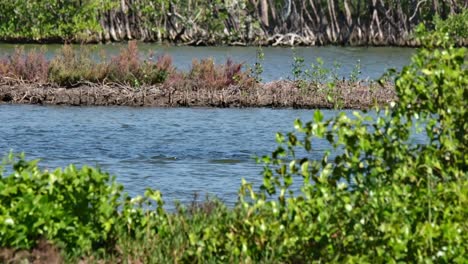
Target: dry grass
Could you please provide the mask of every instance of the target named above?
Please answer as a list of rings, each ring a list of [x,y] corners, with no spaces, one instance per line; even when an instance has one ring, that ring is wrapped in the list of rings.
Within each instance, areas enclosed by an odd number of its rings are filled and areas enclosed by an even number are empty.
[[[42,83],[47,81],[48,76],[49,62],[45,59],[44,51],[40,51],[32,50],[26,54],[23,48],[16,48],[14,52],[11,56],[5,57],[0,60],[0,74],[5,77],[16,79],[21,81]]]
[[[247,72],[242,71],[242,63],[234,63],[229,57],[226,61],[224,65],[216,65],[213,59],[209,58],[210,59],[203,59],[199,61],[195,58],[192,62],[192,66],[188,76],[189,79],[194,86],[199,88],[222,89],[231,85],[235,85],[242,84],[246,83],[246,80],[253,79],[249,77]]]

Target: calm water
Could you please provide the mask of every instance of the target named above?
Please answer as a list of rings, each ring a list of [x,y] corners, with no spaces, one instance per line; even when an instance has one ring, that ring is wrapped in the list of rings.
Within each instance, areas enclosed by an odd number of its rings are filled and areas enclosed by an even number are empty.
[[[275,132],[292,132],[294,120],[299,117],[304,121],[311,121],[314,110],[272,109],[251,108],[247,109],[163,108],[90,107],[68,107],[21,105],[0,105],[0,153],[7,154],[11,149],[15,152],[25,152],[28,159],[40,158],[43,167],[52,169],[70,164],[99,166],[104,170],[116,175],[119,182],[123,184],[131,195],[143,194],[146,186],[161,190],[169,206],[173,206],[172,201],[190,202],[194,193],[215,195],[231,205],[235,202],[242,177],[253,183],[255,187],[260,187],[262,166],[255,163],[253,157],[270,154],[276,147]],[[324,150],[331,148],[325,141],[313,140],[313,152],[309,158],[319,159]],[[336,115],[338,111],[324,110],[325,119]],[[412,140],[417,143],[424,143],[424,137],[416,134]]]
[[[305,57],[305,66],[310,67],[311,63],[316,62],[316,58],[322,58],[326,67],[331,68],[335,61],[342,65],[338,72],[341,76],[348,76],[356,64],[359,59],[362,73],[361,78],[370,78],[374,79],[379,77],[389,68],[400,68],[409,62],[411,56],[415,50],[408,48],[382,47],[299,47],[294,49],[296,56]],[[191,64],[192,58],[214,58],[217,63],[224,63],[228,56],[237,62],[243,62],[246,66],[255,64],[256,52],[256,48],[252,47],[185,47],[163,46],[152,44],[139,44],[139,48],[143,57],[151,52],[156,55],[165,54],[169,54],[174,58],[174,63],[178,69],[187,70]],[[262,64],[264,69],[263,78],[266,81],[285,79],[292,76],[291,72],[294,54],[292,48],[272,47],[265,47],[263,50],[265,54],[265,58]],[[103,51],[109,57],[118,53],[126,44],[110,44],[108,45],[102,45],[88,46],[98,59]],[[26,45],[24,49],[44,49],[47,57],[51,57],[63,46],[59,45]],[[0,56],[10,54],[14,51],[15,45],[7,44],[0,44]]]
[[[242,176],[260,186],[262,166],[254,163],[253,157],[269,154],[276,146],[274,133],[292,131],[294,119],[299,117],[304,120],[310,120],[313,115],[313,110],[233,109],[178,109],[103,107],[65,107],[14,105],[0,105],[0,156],[12,150],[16,152],[25,152],[30,159],[41,158],[43,166],[47,168],[63,167],[71,163],[97,165],[115,175],[131,195],[141,194],[146,187],[161,189],[168,204],[175,200],[189,202],[195,193],[215,195],[232,205],[235,201]],[[295,49],[296,54],[305,58],[308,65],[320,56],[329,66],[335,61],[342,63],[341,74],[348,74],[359,59],[362,65],[362,77],[377,78],[388,68],[399,68],[408,62],[414,50],[401,48],[369,48],[316,47]],[[187,69],[193,58],[213,57],[219,63],[230,57],[237,61],[252,65],[255,61],[256,48],[224,47],[169,47],[146,44],[141,44],[140,49],[144,55],[151,51],[157,54],[169,53],[173,56],[175,65],[181,69]],[[293,53],[290,48],[264,48],[265,55],[263,79],[268,80],[286,79],[290,75]],[[92,47],[95,56],[104,50],[110,57],[125,45],[113,44]],[[59,49],[61,45],[27,45],[25,49],[44,48],[49,59]],[[319,158],[320,152],[330,147],[323,142],[317,140],[314,144],[317,151],[314,155]],[[12,54],[14,45],[0,44],[0,55]],[[335,115],[335,111],[324,111],[327,117]]]
[[[195,192],[213,194],[231,204],[235,201],[238,188],[242,177],[259,185],[262,167],[256,164],[252,157],[256,155],[260,156],[271,153],[276,146],[274,138],[277,131],[292,132],[294,118],[300,117],[304,120],[310,120],[313,114],[311,110],[234,109],[172,109],[150,108],[98,107],[62,107],[19,105],[0,105],[0,153],[17,152],[25,152],[28,158],[42,158],[42,166],[51,169],[73,163],[79,165],[85,164],[97,165],[115,175],[132,195],[141,194],[147,186],[162,190],[166,201],[179,200],[183,202],[189,202]],[[317,151],[327,148],[324,142],[316,142]],[[325,111],[325,116],[334,116],[334,111]]]

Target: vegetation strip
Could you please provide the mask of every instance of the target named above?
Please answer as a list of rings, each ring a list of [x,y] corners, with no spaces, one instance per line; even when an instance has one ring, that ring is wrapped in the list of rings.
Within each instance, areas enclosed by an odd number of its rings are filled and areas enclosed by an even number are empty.
[[[261,64],[263,55],[260,48],[257,55],[257,62],[253,67],[248,69],[243,65],[228,59],[224,65],[216,65],[212,59],[193,60],[191,69],[187,72],[178,71],[172,64],[172,58],[167,55],[163,55],[156,58],[150,54],[144,59],[140,58],[137,43],[132,40],[126,48],[121,50],[120,54],[110,59],[102,58],[100,63],[93,59],[85,47],[78,51],[73,50],[70,46],[64,46],[61,52],[52,61],[47,61],[41,51],[32,51],[26,54],[20,47],[13,54],[0,60],[0,102],[15,103],[73,105],[105,105],[183,107],[195,106],[204,107],[274,107],[367,109],[375,105],[384,105],[395,99],[394,87],[388,83],[380,84],[373,82],[359,80],[360,69],[358,64],[348,78],[343,78],[337,74],[338,68],[326,69],[320,59],[309,69],[305,67],[303,58],[294,57],[291,80],[262,83],[260,77],[263,70]]]

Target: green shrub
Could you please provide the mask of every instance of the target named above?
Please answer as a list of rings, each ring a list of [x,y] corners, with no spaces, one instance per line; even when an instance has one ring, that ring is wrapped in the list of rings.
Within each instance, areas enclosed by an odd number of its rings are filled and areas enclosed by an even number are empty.
[[[92,0],[72,0],[68,1],[46,0],[34,0],[26,1],[2,0],[0,3],[0,39],[29,40],[79,40],[79,35],[90,35],[90,32],[100,32],[101,28],[97,14],[98,10],[106,12],[109,1],[105,0],[96,1]]]
[[[466,45],[468,40],[468,11],[466,8],[463,12],[454,15],[450,15],[447,19],[443,20],[437,15],[433,18],[433,22],[427,26],[430,28],[433,28],[433,30],[427,30],[427,28],[424,24],[420,24],[415,30],[416,38],[423,42],[421,43],[426,46],[437,47],[445,47],[449,44],[454,43],[461,46]]]
[[[156,61],[146,60],[141,67],[140,77],[144,84],[151,85],[163,83],[168,79],[169,75],[174,73],[175,69],[172,63],[172,57],[168,55],[163,55],[157,57]]]
[[[34,245],[38,239],[43,238],[58,242],[72,250],[87,251],[114,239],[112,231],[117,213],[118,200],[121,195],[122,187],[114,183],[108,174],[86,166],[78,170],[74,166],[70,166],[63,170],[58,169],[52,172],[42,171],[37,167],[37,161],[27,162],[21,157],[14,157],[10,155],[8,163],[12,165],[14,172],[9,176],[0,178],[0,238],[0,245],[18,248],[28,248]]]
[[[15,156],[10,153],[3,165],[12,165],[12,172],[9,176],[0,175],[0,247],[31,248],[41,239],[52,241],[70,253],[77,254],[88,254],[94,251],[102,253],[102,250],[114,250],[116,244],[118,227],[126,224],[141,215],[143,202],[150,204],[147,198],[130,199],[123,191],[123,187],[115,182],[115,178],[99,170],[85,166],[79,169],[71,165],[63,170],[59,169],[52,171],[41,171],[37,165],[37,161],[25,161],[23,155]],[[159,192],[148,191],[149,197],[155,197]]]
[[[467,111],[468,85],[468,68],[466,62],[466,49],[448,46],[444,49],[420,49],[412,59],[412,63],[404,68],[395,78],[398,100],[391,108],[369,115],[355,112],[352,118],[343,113],[332,119],[324,121],[320,111],[315,112],[313,121],[304,124],[298,119],[295,124],[296,132],[286,135],[278,134],[277,139],[281,145],[276,151],[262,159],[265,164],[263,192],[253,193],[254,205],[246,202],[244,206],[256,212],[249,221],[250,229],[261,230],[255,239],[247,239],[249,252],[265,252],[268,248],[258,243],[258,238],[275,244],[274,249],[283,261],[356,262],[449,262],[466,263],[468,225],[465,220],[468,216],[468,169],[466,156],[468,137]],[[313,143],[316,138],[328,141],[337,155],[333,156],[327,151],[320,160],[308,158],[315,149]],[[411,135],[420,131],[427,140],[424,144],[412,143]],[[300,193],[294,193],[290,188],[294,180],[302,183]],[[308,153],[297,158],[296,153]]]

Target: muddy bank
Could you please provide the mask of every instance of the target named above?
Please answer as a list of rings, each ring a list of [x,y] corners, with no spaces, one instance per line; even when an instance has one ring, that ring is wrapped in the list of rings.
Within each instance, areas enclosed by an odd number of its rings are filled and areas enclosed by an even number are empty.
[[[333,108],[364,109],[372,107],[376,104],[383,105],[397,98],[393,88],[389,85],[385,87],[374,84],[339,84],[333,89],[316,89],[311,86],[302,88],[289,81],[277,81],[264,84],[260,84],[247,89],[232,85],[223,89],[175,88],[162,85],[136,88],[117,85],[97,84],[84,84],[71,88],[66,88],[49,85],[28,84],[24,83],[8,84],[0,84],[0,103],[55,105],[88,106],[136,106],[163,107],[257,107],[294,108]]]

